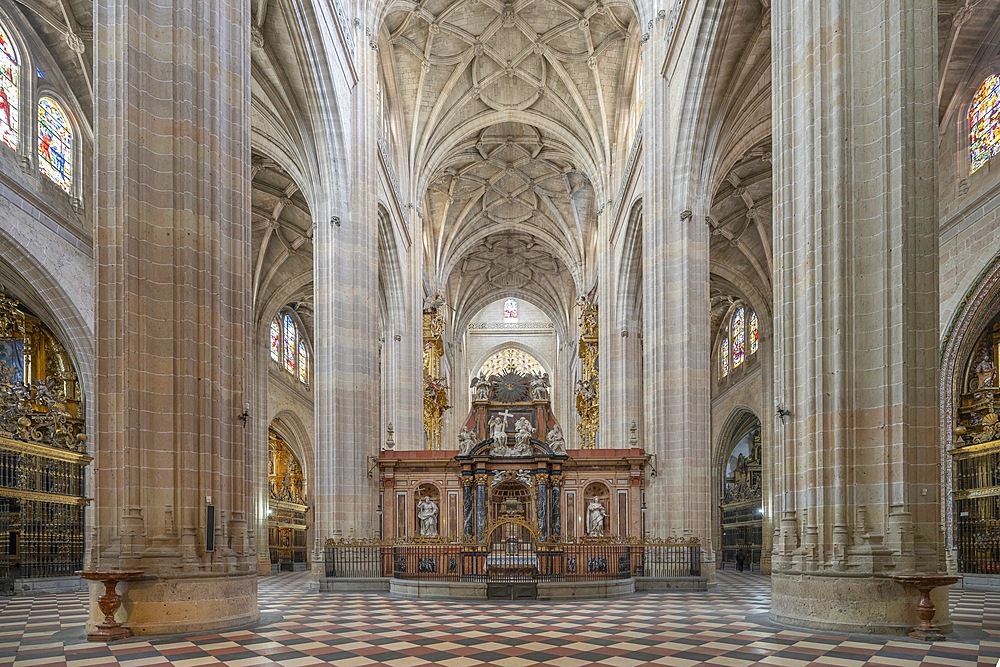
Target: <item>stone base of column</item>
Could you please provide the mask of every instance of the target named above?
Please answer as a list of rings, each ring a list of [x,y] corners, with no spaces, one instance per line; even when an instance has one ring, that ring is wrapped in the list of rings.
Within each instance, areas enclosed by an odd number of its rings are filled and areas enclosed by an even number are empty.
[[[885,577],[862,576],[772,573],[772,602],[769,618],[776,622],[802,628],[843,632],[885,635],[905,635],[918,624],[915,592]],[[947,588],[936,589],[932,596],[937,612],[933,623],[946,633],[953,628],[949,616]]]
[[[258,576],[270,576],[272,572],[270,559],[268,555],[259,555],[257,562],[257,572]]]
[[[122,607],[115,618],[130,629],[134,635],[161,635],[234,628],[253,625],[259,621],[260,616],[257,599],[257,574],[238,576],[207,576],[140,581],[120,585],[123,601]],[[90,584],[90,617],[87,623],[87,631],[91,632],[105,618],[98,607],[97,598],[103,591],[103,585]]]

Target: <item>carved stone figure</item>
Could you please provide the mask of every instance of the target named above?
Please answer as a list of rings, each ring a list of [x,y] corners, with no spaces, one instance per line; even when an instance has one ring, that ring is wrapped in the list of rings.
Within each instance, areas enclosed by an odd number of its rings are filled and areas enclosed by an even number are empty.
[[[547,374],[543,374],[531,380],[529,387],[531,394],[532,400],[537,401],[544,401],[549,399],[548,389],[550,386],[549,378]]]
[[[554,454],[566,454],[566,444],[560,426],[556,425],[547,433],[547,442],[549,446]]]
[[[594,496],[587,508],[586,524],[587,528],[587,534],[591,537],[604,537],[604,524],[607,513],[597,496]]]
[[[495,449],[503,450],[507,448],[507,414],[499,414],[490,420],[490,435],[493,439],[493,445]]]
[[[422,537],[438,537],[437,521],[439,514],[439,507],[429,496],[425,496],[417,505],[417,519],[420,521],[419,532]]]
[[[462,428],[458,436],[459,442],[459,456],[465,456],[469,455],[476,444],[476,434],[466,428]]]
[[[488,401],[492,392],[493,387],[493,383],[488,380],[485,376],[481,375],[474,378],[470,386],[474,389],[477,402],[478,401]]]
[[[516,455],[527,455],[531,453],[530,438],[536,431],[527,418],[521,416],[515,424],[516,433],[514,450]]]

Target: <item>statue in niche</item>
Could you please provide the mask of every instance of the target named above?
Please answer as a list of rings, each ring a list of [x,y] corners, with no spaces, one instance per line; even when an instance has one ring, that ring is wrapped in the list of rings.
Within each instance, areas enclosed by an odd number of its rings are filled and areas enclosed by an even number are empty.
[[[438,505],[426,495],[417,505],[417,518],[420,523],[419,530],[420,536],[433,538],[438,536],[437,521],[439,514],[439,510]]]
[[[470,454],[476,443],[476,437],[474,433],[466,428],[462,428],[458,436],[459,442],[459,456],[466,456]]]
[[[492,392],[493,387],[493,383],[488,380],[485,376],[481,375],[473,378],[471,385],[475,392],[475,400],[480,401],[488,401]]]
[[[549,394],[548,389],[550,386],[549,375],[544,373],[541,375],[531,380],[529,387],[531,395],[533,401],[545,401],[549,399]]]
[[[607,513],[597,496],[594,496],[587,508],[587,515],[586,519],[587,533],[590,537],[604,537],[604,524]]]
[[[992,387],[993,385],[995,366],[988,356],[984,356],[974,369],[977,376],[978,384],[978,388],[982,389]]]
[[[556,425],[547,433],[547,442],[554,454],[566,454],[566,444],[560,426]]]
[[[515,455],[530,455],[531,451],[530,442],[530,437],[537,431],[526,417],[520,417],[515,424],[515,431],[516,429],[514,452]]]

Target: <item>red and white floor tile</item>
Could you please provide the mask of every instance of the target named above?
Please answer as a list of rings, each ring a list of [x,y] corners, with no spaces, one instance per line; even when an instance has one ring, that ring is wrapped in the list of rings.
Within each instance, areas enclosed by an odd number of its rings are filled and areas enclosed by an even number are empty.
[[[226,665],[232,667],[337,665],[341,667],[441,665],[447,667],[499,666],[504,667],[638,667],[644,665],[741,667],[758,664],[785,667],[824,665],[833,667],[1000,666],[1000,593],[954,591],[951,596],[956,633],[947,642],[927,643],[906,638],[877,638],[781,629],[763,620],[771,600],[768,577],[723,572],[717,588],[707,593],[646,594],[613,601],[531,602],[447,602],[397,599],[386,595],[317,593],[309,590],[307,574],[287,574],[261,580],[260,600],[264,623],[256,629],[165,638],[134,638],[109,645],[89,643],[84,639],[85,595],[71,594],[0,599],[0,667],[136,667]]]

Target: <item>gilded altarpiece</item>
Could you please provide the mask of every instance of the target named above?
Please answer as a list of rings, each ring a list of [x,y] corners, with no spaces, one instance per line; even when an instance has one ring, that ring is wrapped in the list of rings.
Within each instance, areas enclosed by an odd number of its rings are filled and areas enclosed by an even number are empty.
[[[974,348],[961,381],[960,402],[956,411],[955,442],[958,446],[951,450],[953,461],[953,493],[956,540],[958,551],[958,572],[970,574],[1000,574],[1000,421],[997,410],[1000,405],[997,368],[1000,357],[1000,316],[988,326]]]
[[[0,594],[13,592],[15,581],[36,578],[70,576],[82,568],[84,552],[84,509],[90,499],[85,496],[85,468],[92,459],[86,452],[86,438],[78,379],[66,351],[49,329],[15,300],[0,291]]]
[[[449,408],[448,384],[442,373],[441,361],[444,355],[444,318],[437,307],[430,307],[423,312],[423,377],[424,387],[423,408],[425,448],[431,450],[442,449],[441,436],[444,420],[444,414]]]
[[[598,309],[596,304],[582,296],[576,303],[580,310],[579,319],[580,337],[578,343],[578,356],[581,361],[581,379],[577,380],[576,397],[576,408],[579,418],[577,429],[579,435],[581,449],[591,449],[597,446],[599,422],[599,387],[598,364],[599,345],[598,336]]]
[[[304,570],[307,566],[307,527],[306,514],[309,508],[305,496],[305,482],[301,462],[285,441],[272,429],[269,434],[268,483],[269,487],[268,518],[269,548],[272,571]]]

